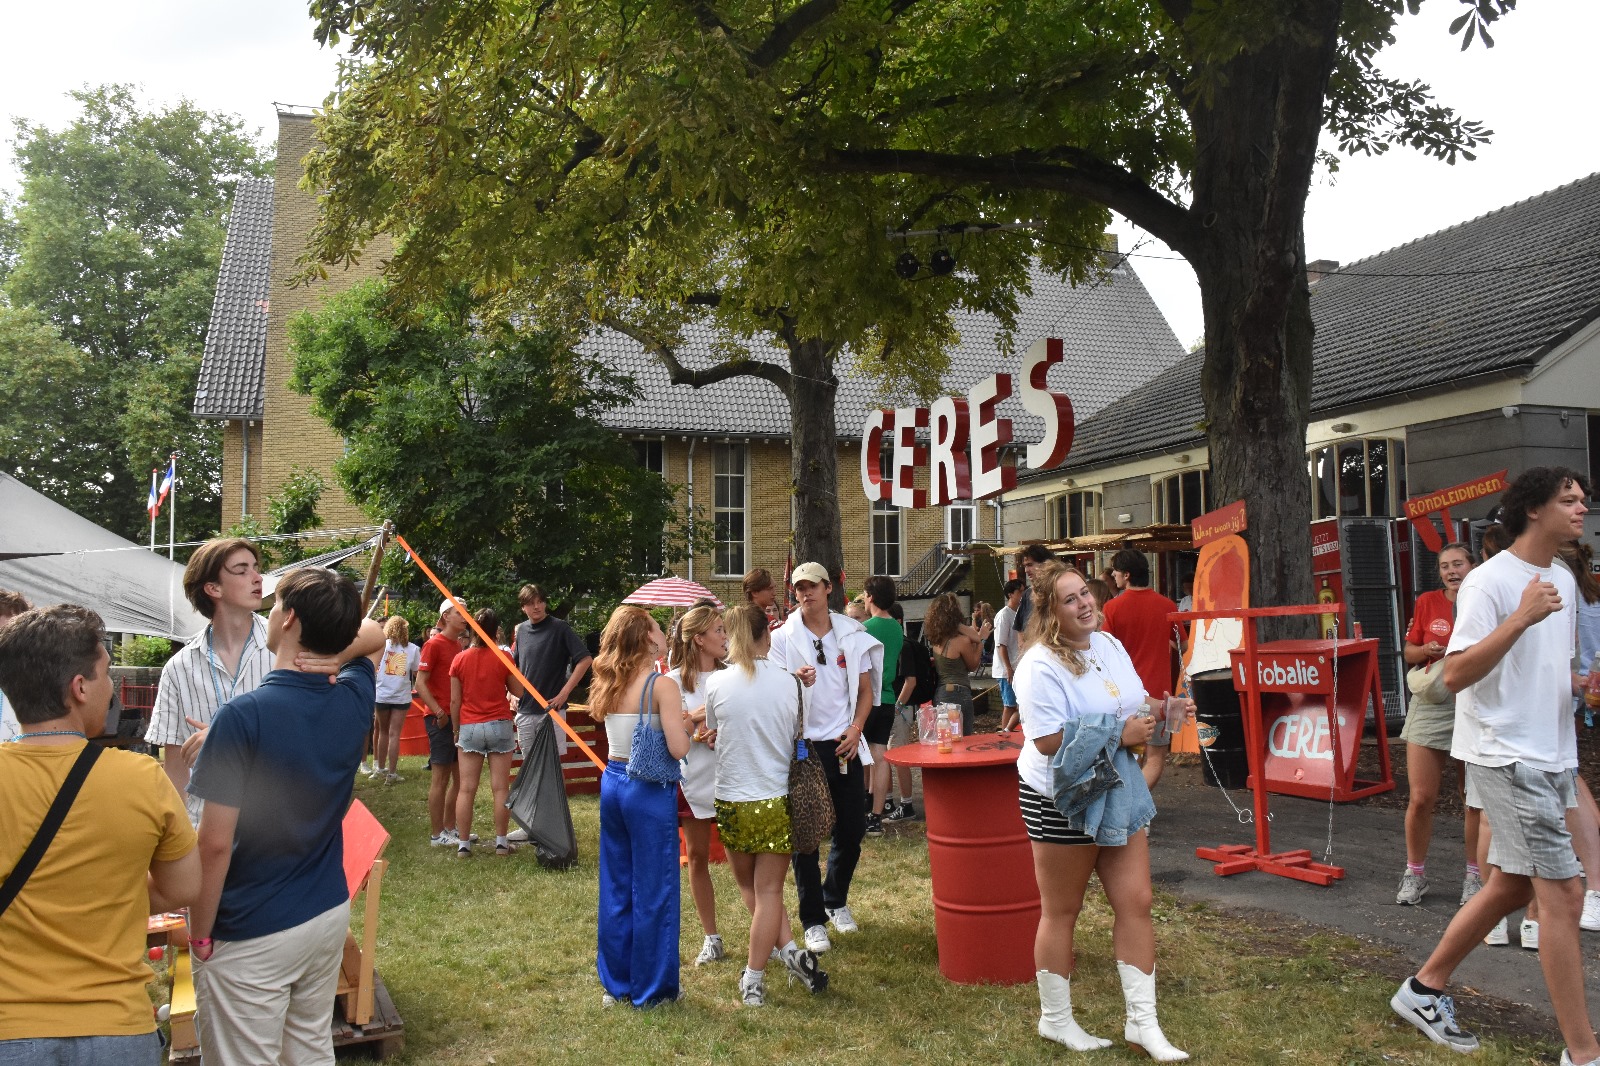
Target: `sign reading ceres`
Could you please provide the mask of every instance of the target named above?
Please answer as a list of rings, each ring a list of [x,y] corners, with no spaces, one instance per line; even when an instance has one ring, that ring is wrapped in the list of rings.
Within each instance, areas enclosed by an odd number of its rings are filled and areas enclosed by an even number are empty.
[[[1013,394],[1013,375],[998,372],[976,383],[964,397],[942,397],[927,407],[869,410],[861,436],[861,484],[869,501],[888,501],[900,507],[942,506],[958,500],[990,498],[1016,486],[1016,469],[1003,464],[1000,451],[1012,441],[1012,420],[997,416],[998,405]],[[1026,410],[1044,420],[1042,440],[1027,447],[1025,459],[1030,469],[1046,469],[1059,465],[1069,454],[1075,426],[1070,398],[1047,389],[1048,368],[1064,359],[1063,341],[1052,338],[1034,343],[1023,356],[1020,401]],[[916,470],[928,468],[930,490],[915,487]],[[928,430],[928,446],[917,443],[918,430]],[[886,471],[884,452],[890,453]]]

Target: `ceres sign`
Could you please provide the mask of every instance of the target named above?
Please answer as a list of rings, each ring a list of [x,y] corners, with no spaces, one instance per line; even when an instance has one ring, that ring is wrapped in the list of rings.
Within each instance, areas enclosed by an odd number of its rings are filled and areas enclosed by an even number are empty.
[[[1011,420],[997,416],[999,403],[1013,395],[1013,375],[999,372],[975,384],[964,397],[944,396],[927,407],[876,409],[867,414],[861,437],[861,484],[868,499],[908,507],[942,506],[958,500],[990,498],[1016,486],[1016,468],[1002,463],[1001,450],[1013,441]],[[1025,460],[1030,469],[1047,469],[1061,464],[1070,452],[1075,422],[1069,398],[1046,388],[1049,367],[1064,360],[1063,342],[1056,338],[1036,342],[1023,356],[1020,401],[1026,410],[1044,420],[1044,432],[1038,443],[1027,446]],[[918,469],[929,471],[929,489],[915,488]],[[927,431],[927,445],[918,442],[919,431]]]

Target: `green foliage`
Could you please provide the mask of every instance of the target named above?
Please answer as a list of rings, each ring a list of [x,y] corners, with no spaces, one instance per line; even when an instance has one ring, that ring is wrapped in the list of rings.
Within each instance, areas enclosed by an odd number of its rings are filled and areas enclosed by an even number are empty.
[[[31,309],[83,356],[73,375],[34,374],[36,395],[61,413],[40,424],[38,456],[5,451],[6,468],[62,504],[117,532],[139,540],[147,473],[177,451],[182,497],[178,518],[180,539],[194,539],[213,530],[220,492],[220,427],[189,415],[234,186],[241,177],[266,173],[266,156],[236,118],[202,111],[186,101],[165,109],[143,109],[127,85],[73,91],[82,113],[59,132],[17,120],[14,146],[22,181],[21,197],[13,204],[0,204],[0,283],[12,307]],[[24,354],[0,339],[0,360],[16,363]],[[58,476],[40,477],[40,463],[48,463]]]
[[[253,541],[261,553],[260,565],[263,571],[274,569],[279,564],[274,548],[277,542],[261,542],[260,538],[269,532],[254,515],[246,515],[219,534],[219,538],[241,538]]]
[[[675,512],[673,487],[636,463],[631,448],[598,420],[604,409],[630,399],[633,385],[594,360],[576,355],[543,334],[519,332],[507,324],[474,326],[474,306],[457,294],[447,301],[396,310],[385,285],[374,281],[331,299],[320,313],[299,315],[289,326],[296,364],[290,385],[312,396],[314,410],[349,442],[335,470],[346,492],[376,518],[390,519],[453,591],[473,604],[509,605],[501,614],[513,617],[515,588],[530,580],[547,587],[559,612],[586,598],[617,599],[634,587],[633,560],[660,544],[665,529],[669,561],[684,553],[684,521]],[[396,583],[403,597],[433,598],[415,573]]]
[[[137,636],[116,645],[116,665],[134,667],[153,667],[158,668],[164,665],[180,646],[174,642],[163,638],[151,636]]]
[[[267,499],[273,534],[289,534],[322,528],[324,522],[316,511],[326,487],[324,479],[316,471],[295,466],[276,492]],[[280,542],[284,562],[292,562],[327,549],[309,550],[300,539]]]

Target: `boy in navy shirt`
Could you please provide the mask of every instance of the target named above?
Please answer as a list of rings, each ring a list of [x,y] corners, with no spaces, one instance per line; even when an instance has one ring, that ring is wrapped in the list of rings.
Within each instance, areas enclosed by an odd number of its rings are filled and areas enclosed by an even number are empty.
[[[206,802],[199,830],[203,883],[190,918],[202,1052],[208,1064],[333,1063],[331,1015],[349,917],[349,899],[342,866],[342,820],[350,801],[375,698],[375,663],[385,640],[377,622],[362,620],[359,594],[349,579],[319,567],[290,572],[279,582],[266,629],[275,667],[255,690],[229,701],[217,712],[188,788]],[[297,658],[334,655],[346,662],[335,678],[297,669]]]

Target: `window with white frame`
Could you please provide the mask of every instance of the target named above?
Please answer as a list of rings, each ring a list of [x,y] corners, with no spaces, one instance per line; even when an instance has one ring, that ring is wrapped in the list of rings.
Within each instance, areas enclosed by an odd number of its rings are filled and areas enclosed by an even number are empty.
[[[721,576],[742,576],[747,569],[748,509],[748,449],[743,444],[714,444],[713,449],[714,493],[713,525],[714,529],[714,573]]]
[[[664,539],[650,546],[637,549],[634,555],[634,573],[643,576],[656,576],[662,574],[665,568],[665,544]],[[635,458],[638,465],[664,477],[664,446],[662,441],[638,439],[632,442]]]
[[[1187,524],[1196,518],[1212,510],[1211,493],[1208,470],[1192,470],[1152,479],[1153,503],[1153,523],[1158,524]]]
[[[902,518],[900,509],[888,501],[874,501],[871,512],[871,554],[873,575],[894,577],[901,575],[903,549]]]
[[[974,503],[970,500],[956,502],[947,506],[945,511],[946,527],[945,542],[951,548],[962,548],[971,544],[977,538],[976,522],[977,512]]]
[[[1054,498],[1050,507],[1051,523],[1051,536],[1060,539],[1079,537],[1101,532],[1101,517],[1102,499],[1100,493],[1091,491],[1078,491],[1063,494]]]
[[[1405,480],[1405,444],[1403,440],[1390,438],[1356,438],[1328,444],[1308,452],[1308,472],[1311,480],[1313,517],[1387,517],[1399,514],[1407,492]]]

